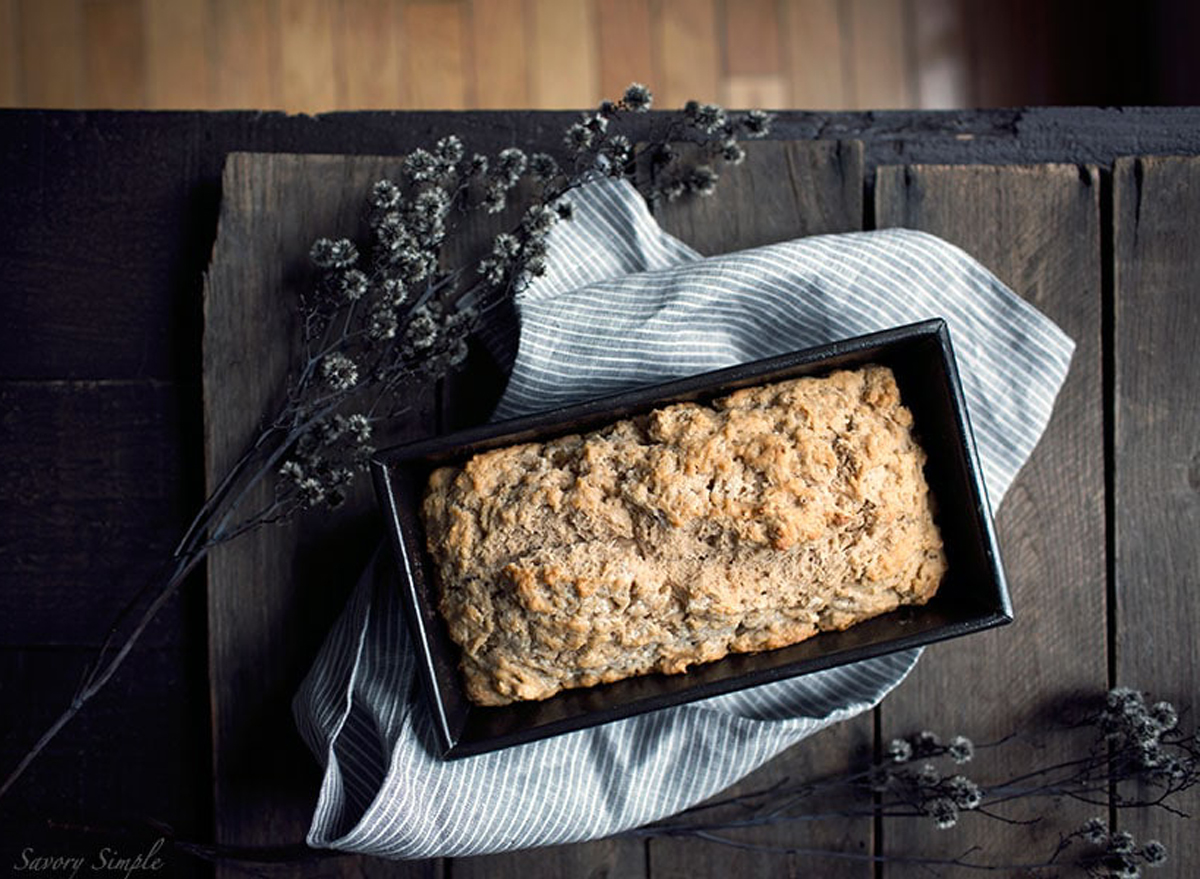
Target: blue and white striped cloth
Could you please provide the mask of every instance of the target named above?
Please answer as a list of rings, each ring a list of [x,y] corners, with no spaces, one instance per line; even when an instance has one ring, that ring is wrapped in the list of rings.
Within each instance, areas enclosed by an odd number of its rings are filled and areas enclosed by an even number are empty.
[[[1074,349],[1069,337],[962,251],[929,235],[901,229],[803,239],[707,259],[660,230],[634,190],[624,183],[604,182],[576,193],[575,219],[552,230],[549,272],[520,297],[521,333],[518,358],[496,417],[508,417],[665,379],[688,375],[930,317],[944,317],[949,325],[992,505],[997,505],[1044,429]],[[433,730],[414,676],[414,657],[385,554],[369,567],[296,698],[295,709],[300,731],[326,769],[308,839],[311,846],[406,859],[479,854],[599,838],[670,815],[715,794],[802,738],[876,705],[911,670],[920,652],[909,651],[480,756],[445,762],[432,753]]]

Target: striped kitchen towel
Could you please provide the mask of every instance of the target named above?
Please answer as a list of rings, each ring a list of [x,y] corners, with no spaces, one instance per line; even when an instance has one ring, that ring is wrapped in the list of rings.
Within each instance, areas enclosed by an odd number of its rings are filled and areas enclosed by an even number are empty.
[[[899,229],[808,238],[706,259],[659,229],[632,186],[612,181],[590,185],[573,196],[575,219],[550,233],[550,270],[517,301],[521,324],[518,354],[497,418],[516,415],[934,317],[943,317],[949,326],[991,502],[996,506],[1044,430],[1074,349],[1069,337],[962,251],[930,235]],[[447,762],[434,755],[432,723],[415,680],[415,659],[385,552],[369,566],[298,695],[294,706],[300,731],[326,769],[308,839],[311,846],[404,859],[470,855],[599,838],[673,814],[718,792],[807,735],[875,706],[912,669],[920,651],[908,651],[483,755]]]

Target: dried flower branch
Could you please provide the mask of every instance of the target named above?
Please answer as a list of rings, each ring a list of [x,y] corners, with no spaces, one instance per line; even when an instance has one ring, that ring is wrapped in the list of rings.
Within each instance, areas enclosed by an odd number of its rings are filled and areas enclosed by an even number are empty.
[[[1117,687],[1079,722],[1063,728],[1085,727],[1094,733],[1088,749],[1075,759],[1036,768],[1017,776],[981,785],[958,769],[975,758],[977,746],[964,736],[955,736],[945,744],[931,731],[892,740],[877,762],[846,774],[800,784],[784,781],[763,790],[712,801],[633,832],[637,836],[685,836],[753,850],[861,860],[905,862],[989,871],[1022,870],[1029,875],[1043,875],[1072,866],[1088,877],[1138,877],[1142,867],[1156,867],[1167,861],[1167,848],[1155,839],[1139,843],[1129,832],[1111,830],[1100,817],[1065,835],[1043,860],[1017,864],[990,864],[971,859],[973,851],[955,859],[914,858],[843,851],[790,848],[749,843],[736,837],[738,832],[749,828],[855,817],[912,817],[948,832],[968,816],[1007,823],[1034,823],[1005,817],[995,808],[1016,801],[1072,799],[1114,811],[1149,808],[1187,817],[1171,803],[1174,797],[1200,782],[1200,734],[1180,730],[1177,710],[1168,702],[1148,703],[1142,692]],[[1018,737],[1013,735],[979,750],[998,748]]]
[[[161,574],[121,612],[67,707],[0,785],[1,798],[54,737],[111,678],[153,618],[213,548],[264,525],[288,521],[302,509],[339,505],[373,453],[372,440],[382,426],[404,414],[405,390],[426,385],[464,363],[470,335],[489,311],[518,293],[547,269],[547,235],[557,222],[571,220],[570,192],[605,175],[636,180],[639,158],[652,153],[655,168],[646,198],[711,193],[718,178],[713,164],[742,161],[738,136],[761,137],[768,132],[771,116],[757,111],[736,116],[710,104],[669,116],[637,147],[623,128],[632,117],[649,111],[654,98],[645,86],[634,83],[617,102],[606,102],[564,132],[565,166],[552,155],[508,147],[494,155],[468,154],[463,140],[452,134],[404,156],[397,179],[377,181],[368,196],[369,241],[321,237],[308,253],[317,274],[315,285],[299,297],[303,362],[289,379],[284,403],[204,502]],[[495,233],[490,250],[473,264],[448,265],[448,256],[469,214],[496,215],[518,202],[523,208],[516,226]],[[694,168],[674,152],[667,139],[682,140],[703,149],[706,163]],[[248,508],[262,485],[273,485],[270,501],[260,508]]]

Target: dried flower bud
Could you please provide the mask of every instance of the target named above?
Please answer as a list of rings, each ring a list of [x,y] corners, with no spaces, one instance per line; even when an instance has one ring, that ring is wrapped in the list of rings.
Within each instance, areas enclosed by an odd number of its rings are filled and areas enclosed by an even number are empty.
[[[503,150],[497,155],[496,172],[509,188],[515,184],[527,166],[527,159],[525,154],[520,148],[511,147]]]
[[[685,112],[693,126],[709,134],[714,134],[722,130],[727,122],[727,117],[724,109],[717,104],[696,104],[690,101]]]
[[[1174,707],[1170,702],[1160,701],[1152,706],[1149,710],[1150,717],[1157,726],[1159,730],[1164,732],[1173,729],[1177,724],[1178,720],[1178,716]]]
[[[433,180],[442,172],[443,166],[433,154],[422,148],[418,148],[407,155],[403,161],[402,168],[407,177],[414,182],[421,182]]]
[[[486,174],[489,166],[488,158],[484,155],[476,153],[471,158],[468,164],[467,171],[469,175],[478,177]]]
[[[534,205],[527,210],[522,222],[522,225],[528,234],[535,236],[542,236],[549,232],[558,219],[558,214],[553,208],[547,205]]]
[[[369,280],[365,273],[357,269],[350,269],[341,275],[338,282],[339,292],[344,299],[352,302],[360,299],[369,291]]]
[[[514,235],[507,233],[500,233],[494,238],[492,252],[497,258],[510,260],[515,259],[519,252],[521,246],[519,241]]]
[[[452,166],[457,164],[463,157],[465,152],[463,143],[459,137],[455,135],[448,135],[437,142],[436,147],[436,151],[439,158],[444,162]]]
[[[555,203],[554,208],[561,220],[568,221],[574,219],[574,208],[573,203],[569,200],[564,198]]]
[[[529,164],[530,173],[537,179],[544,182],[549,180],[558,174],[559,170],[556,160],[551,156],[545,153],[535,153],[530,157]]]
[[[774,115],[758,109],[748,111],[742,122],[742,126],[747,137],[752,138],[762,138],[769,134]]]
[[[982,804],[983,793],[979,786],[972,780],[962,775],[957,775],[946,781],[946,790],[950,797],[959,808],[965,810],[973,810]]]
[[[391,308],[384,306],[372,311],[367,329],[368,335],[372,340],[381,341],[393,339],[396,335],[398,328],[398,320],[394,312]]]
[[[603,144],[601,153],[610,160],[616,173],[620,173],[631,158],[633,153],[633,145],[625,135],[617,134],[610,138]]]
[[[297,485],[298,496],[302,506],[307,509],[312,507],[318,504],[324,500],[326,496],[325,490],[320,481],[313,477],[306,477],[300,481]]]
[[[420,354],[430,349],[435,345],[438,335],[438,323],[429,306],[425,305],[419,308],[413,313],[405,333],[405,341],[415,354]]]
[[[382,281],[380,286],[381,294],[381,303],[393,309],[398,307],[406,301],[408,292],[402,280],[398,278],[388,277]]]
[[[705,164],[690,170],[684,182],[686,190],[701,196],[711,196],[715,191],[719,176],[715,170]]]
[[[722,148],[721,152],[721,156],[723,160],[735,166],[743,163],[746,157],[746,153],[744,149],[734,141],[726,143]]]
[[[953,738],[949,743],[947,747],[947,753],[953,759],[955,763],[961,764],[969,762],[973,759],[974,753],[974,746],[971,740],[961,735]]]
[[[1094,817],[1089,819],[1084,825],[1081,831],[1082,837],[1088,842],[1094,845],[1106,845],[1108,841],[1108,830],[1107,823],[1102,819]]]
[[[897,738],[892,740],[889,744],[888,749],[888,755],[891,760],[896,763],[904,763],[911,759],[913,755],[913,749],[910,743],[904,739]]]
[[[351,359],[340,353],[332,353],[323,359],[320,367],[322,376],[332,388],[339,391],[350,390],[357,382],[359,377],[357,365]]]
[[[959,814],[959,809],[952,800],[944,797],[932,799],[925,807],[926,814],[933,818],[938,829],[950,829],[956,825]]]
[[[1109,840],[1109,851],[1119,854],[1128,854],[1133,852],[1135,848],[1135,841],[1133,835],[1126,831],[1120,831],[1112,834]]]
[[[582,153],[592,146],[594,136],[592,131],[586,126],[581,123],[575,123],[567,128],[564,134],[564,143],[573,153],[578,154]]]
[[[310,253],[310,260],[319,267],[329,269],[346,268],[351,266],[358,260],[358,251],[354,244],[346,238],[334,240],[326,238],[320,238],[314,243]]]
[[[504,210],[507,204],[506,191],[502,185],[489,184],[485,191],[480,205],[490,214],[498,213]]]
[[[398,206],[401,199],[400,189],[391,180],[380,180],[374,185],[370,198],[371,206],[381,210],[391,210]]]
[[[622,98],[622,103],[626,108],[635,112],[646,112],[652,107],[653,98],[650,89],[643,84],[634,82],[627,88]]]
[[[608,125],[608,120],[605,116],[598,114],[584,114],[582,121],[583,125],[596,136],[601,136],[607,131]]]
[[[1156,840],[1152,840],[1145,843],[1141,850],[1142,857],[1148,866],[1156,867],[1161,865],[1166,862],[1168,853],[1164,844]]]

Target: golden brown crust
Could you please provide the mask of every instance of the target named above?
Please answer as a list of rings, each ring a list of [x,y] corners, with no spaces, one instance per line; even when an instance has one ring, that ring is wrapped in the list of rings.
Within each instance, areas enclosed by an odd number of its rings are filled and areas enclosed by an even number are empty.
[[[460,468],[443,468],[432,474],[423,507],[429,549],[438,568],[442,613],[462,653],[469,698],[484,706],[548,697],[565,688],[593,685],[651,671],[674,673],[729,654],[779,648],[933,596],[946,564],[922,468],[925,461],[890,369],[872,366],[738,391],[707,406],[679,403],[598,431],[480,453]]]

